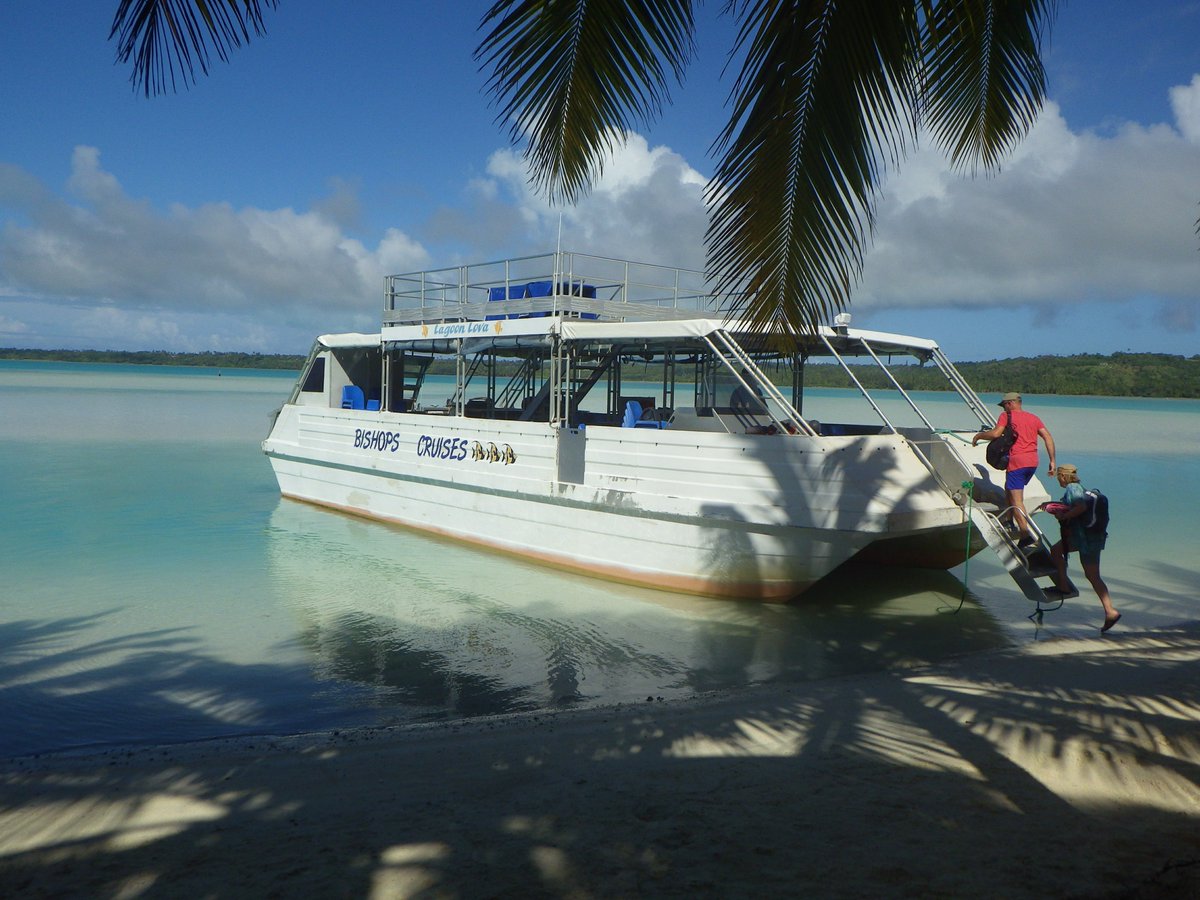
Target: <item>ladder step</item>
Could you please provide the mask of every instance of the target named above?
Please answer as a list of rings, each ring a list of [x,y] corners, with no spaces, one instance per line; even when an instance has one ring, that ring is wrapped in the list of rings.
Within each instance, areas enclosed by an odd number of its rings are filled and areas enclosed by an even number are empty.
[[[1017,585],[1029,600],[1039,604],[1046,599],[1036,578],[1052,574],[1054,569],[1042,539],[1028,548],[1028,557],[1025,548],[1018,548],[1016,541],[1003,524],[988,511],[975,506],[971,510],[971,519]],[[1038,560],[1036,565],[1031,565],[1031,558]]]
[[[1046,574],[1052,573],[1056,567],[1047,549],[1039,545],[1025,548],[1023,554],[1026,566],[1031,572],[1035,570],[1046,570]]]

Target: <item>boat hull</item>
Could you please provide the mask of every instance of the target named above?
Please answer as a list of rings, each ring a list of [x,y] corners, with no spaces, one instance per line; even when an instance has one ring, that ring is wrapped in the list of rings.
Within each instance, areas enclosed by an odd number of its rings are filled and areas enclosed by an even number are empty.
[[[264,446],[284,496],[461,540],[568,570],[661,589],[724,597],[782,600],[793,598],[843,563],[880,542],[908,541],[908,548],[890,561],[922,562],[917,546],[947,547],[962,534],[963,518],[899,434],[827,438],[747,435],[601,427],[571,429],[531,423],[287,406],[283,408]],[[960,556],[925,554],[935,565],[962,562]]]

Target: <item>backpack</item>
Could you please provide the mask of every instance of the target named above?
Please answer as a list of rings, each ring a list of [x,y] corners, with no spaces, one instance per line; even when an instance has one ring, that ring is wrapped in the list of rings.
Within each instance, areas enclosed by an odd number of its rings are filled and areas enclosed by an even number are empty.
[[[1083,517],[1083,528],[1089,535],[1106,536],[1110,519],[1109,510],[1109,499],[1097,489],[1087,489],[1084,493],[1088,506],[1088,510]]]
[[[1012,414],[1010,410],[1007,414],[1007,422],[1003,431],[999,437],[989,442],[986,448],[986,458],[989,465],[994,469],[1003,471],[1007,470],[1012,447],[1015,442],[1016,438],[1012,423]]]

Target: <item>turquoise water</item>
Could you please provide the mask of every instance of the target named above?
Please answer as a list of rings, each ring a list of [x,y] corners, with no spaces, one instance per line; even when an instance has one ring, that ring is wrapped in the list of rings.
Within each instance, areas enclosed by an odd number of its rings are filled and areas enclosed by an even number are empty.
[[[769,606],[692,598],[571,576],[411,532],[282,500],[260,447],[273,413],[291,389],[292,373],[0,361],[0,718],[0,757],[108,745],[175,742],[231,735],[289,733],[605,703],[643,703],[767,681],[796,681],[921,662],[1016,642],[1095,633],[1100,607],[1087,592],[1036,626],[1026,618],[1031,607],[986,553],[952,573],[861,572],[834,577],[795,606]],[[1085,483],[1100,486],[1112,499],[1114,522],[1103,566],[1128,631],[1195,618],[1199,584],[1192,527],[1200,477],[1191,463],[1200,433],[1200,402],[1028,397],[1026,406],[1043,415],[1060,446],[1060,460],[1078,463]],[[930,394],[921,402],[962,428],[960,408]],[[831,422],[845,395],[821,395]]]

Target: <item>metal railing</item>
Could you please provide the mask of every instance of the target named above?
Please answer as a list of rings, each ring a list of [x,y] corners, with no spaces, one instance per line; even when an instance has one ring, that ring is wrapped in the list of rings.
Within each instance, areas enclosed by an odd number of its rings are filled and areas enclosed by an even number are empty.
[[[567,251],[388,276],[385,280],[383,322],[391,324],[568,314],[612,320],[685,318],[700,315],[724,316],[730,305],[729,298],[717,298],[702,271],[595,256]]]

